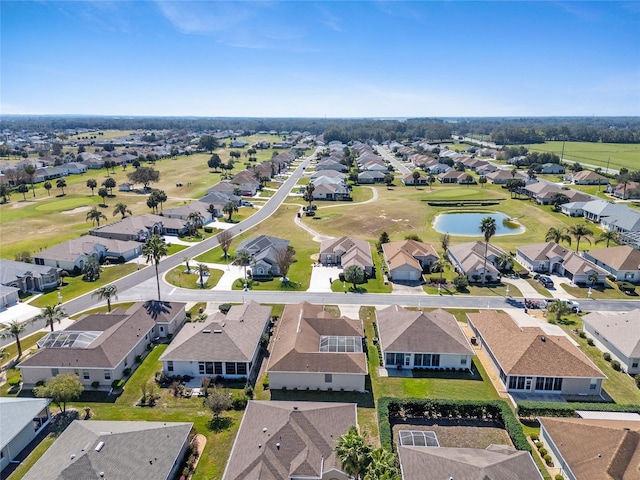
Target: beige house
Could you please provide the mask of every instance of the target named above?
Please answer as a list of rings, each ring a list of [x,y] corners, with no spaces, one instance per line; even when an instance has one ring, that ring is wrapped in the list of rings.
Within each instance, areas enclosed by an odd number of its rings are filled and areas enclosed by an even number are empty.
[[[185,303],[148,301],[135,303],[129,310],[117,309],[109,313],[90,314],[78,320],[67,329],[49,333],[37,342],[39,349],[35,354],[27,358],[18,365],[22,375],[23,388],[32,389],[37,382],[46,380],[61,374],[76,374],[84,386],[105,390],[109,390],[113,381],[125,377],[124,369],[134,370],[137,366],[136,357],[141,356],[147,351],[148,345],[156,339],[175,334],[183,325],[185,318]]]
[[[482,348],[486,350],[506,390],[512,393],[531,393],[569,395],[583,395],[600,396],[602,383],[606,376],[594,363],[565,336],[548,335],[540,327],[520,327],[507,313],[488,310],[477,313],[467,313],[469,325]]]
[[[567,176],[566,177],[567,180],[574,184],[591,185],[607,185],[610,183],[608,178],[601,175],[593,171],[589,170],[583,170]]]
[[[257,361],[260,349],[260,340],[269,323],[272,307],[264,306],[252,301],[245,304],[232,306],[226,315],[219,311],[210,316],[203,322],[186,323],[160,358],[164,373],[169,376],[189,376],[193,378],[210,377],[237,378],[248,378],[255,374],[255,368],[260,366]]]
[[[403,240],[382,244],[383,253],[390,277],[394,281],[417,281],[422,279],[422,273],[429,270],[438,261],[439,257],[434,247],[429,244],[424,243],[413,240]]]
[[[496,258],[506,252],[499,247],[490,243],[486,246],[485,242],[479,241],[449,246],[447,253],[450,260],[456,271],[465,275],[470,282],[476,282],[486,280],[487,282],[497,280],[499,272],[495,264]],[[485,247],[487,252],[485,261]]]
[[[335,452],[336,441],[353,426],[357,426],[357,404],[324,402],[250,401],[247,406],[227,464],[222,477],[223,480],[245,480],[249,479],[272,480],[298,479],[337,480],[348,480],[352,477],[345,474]]]
[[[465,336],[453,315],[441,309],[430,312],[408,310],[397,305],[392,306],[376,311],[376,319],[379,336],[379,347],[382,351],[385,368],[425,368],[430,369],[437,368],[470,369],[473,352]]]
[[[627,245],[599,249],[594,249],[584,253],[584,258],[592,262],[612,275],[618,280],[636,283],[640,283],[640,250],[631,247]]]
[[[564,478],[570,480],[630,480],[640,478],[640,441],[640,423],[637,419],[561,418],[548,418],[542,417],[538,419],[540,423],[540,439],[544,444]]]
[[[299,304],[290,304],[285,306],[275,338],[267,367],[271,389],[298,389],[364,391],[367,372],[367,362],[363,347],[363,327],[361,321],[343,317],[335,318],[325,311],[323,306],[304,302]]]
[[[362,268],[364,272],[370,275],[373,273],[374,267],[370,244],[366,241],[345,236],[337,239],[332,239],[321,242],[319,257],[320,263],[324,265],[336,265],[341,266],[345,269],[351,265],[356,265]]]

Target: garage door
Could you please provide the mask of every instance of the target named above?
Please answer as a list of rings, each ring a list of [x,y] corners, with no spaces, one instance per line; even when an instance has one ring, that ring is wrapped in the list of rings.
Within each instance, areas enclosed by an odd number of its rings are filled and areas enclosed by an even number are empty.
[[[419,275],[417,271],[413,270],[407,270],[405,271],[399,270],[392,272],[392,279],[395,281],[414,281],[419,279]]]

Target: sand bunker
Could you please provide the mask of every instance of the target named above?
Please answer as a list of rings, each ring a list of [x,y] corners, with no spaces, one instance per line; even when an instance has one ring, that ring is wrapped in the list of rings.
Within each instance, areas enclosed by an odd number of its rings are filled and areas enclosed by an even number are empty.
[[[88,206],[82,206],[70,210],[66,210],[59,213],[63,214],[68,215],[85,212],[86,212],[92,209]]]

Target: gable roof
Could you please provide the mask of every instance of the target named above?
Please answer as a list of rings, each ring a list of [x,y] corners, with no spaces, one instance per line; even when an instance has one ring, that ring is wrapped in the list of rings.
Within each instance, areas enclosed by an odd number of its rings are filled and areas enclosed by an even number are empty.
[[[389,242],[382,245],[384,256],[389,269],[393,270],[403,265],[408,265],[420,270],[422,270],[421,264],[415,257],[425,257],[432,256],[437,259],[439,256],[432,245],[414,240],[404,240],[400,241]]]
[[[367,374],[366,353],[346,353],[320,352],[320,336],[348,336],[363,337],[363,331],[362,322],[344,316],[337,318],[331,316],[324,309],[323,305],[313,305],[307,302],[303,302],[299,304],[290,304],[285,306],[280,322],[266,371],[312,372]]]
[[[441,309],[430,312],[415,311],[409,310],[397,305],[393,305],[384,309],[376,311],[376,318],[382,351],[401,352],[473,355],[473,352],[454,316]]]
[[[613,345],[629,358],[640,358],[640,309],[630,311],[621,313],[601,312],[592,312],[583,317],[583,323],[591,326],[596,330]]]
[[[0,397],[0,425],[2,428],[2,435],[0,435],[0,450],[3,450],[26,426],[33,423],[33,419],[44,409],[48,406],[51,400],[44,398],[28,398],[6,397]],[[15,455],[18,452],[11,452]]]
[[[538,419],[541,425],[547,432],[558,450],[576,478],[594,480],[637,480],[640,469],[640,422],[634,421],[608,420],[598,420],[571,418],[543,418]]]
[[[457,245],[449,246],[447,253],[458,261],[464,273],[475,271],[484,267],[485,251],[485,243],[481,241],[477,241]],[[497,257],[505,253],[502,249],[491,243],[487,247],[487,260],[486,267],[489,272],[498,273],[497,269],[489,259],[493,256]]]
[[[525,245],[517,247],[517,252],[527,257],[528,259],[536,261],[547,261],[553,258],[558,257],[563,258],[572,251],[554,242],[546,242],[544,243]]]
[[[161,361],[219,361],[250,362],[259,343],[261,336],[270,317],[272,306],[263,306],[253,301],[244,304],[232,306],[227,315],[217,312],[202,322],[186,323],[172,341],[160,358]]]
[[[56,271],[56,269],[52,267],[4,259],[0,259],[0,284],[7,284],[26,276],[41,277],[42,275],[46,275]]]
[[[489,310],[476,313],[468,313],[467,316],[471,324],[477,329],[496,360],[507,375],[522,375],[552,377],[573,377],[606,378],[605,374],[581,351],[564,336],[547,335],[540,327],[519,327],[507,313]]]
[[[139,421],[132,422],[118,421],[81,421],[75,420],[55,441],[23,478],[27,480],[77,480],[94,478],[99,479],[103,473],[106,480],[126,480],[135,478],[141,480],[167,480],[192,429],[193,423],[178,423]],[[102,443],[101,449],[95,448]]]
[[[482,480],[539,480],[543,478],[536,467],[530,454],[525,451],[520,451],[507,447],[490,445],[486,450],[469,448],[424,447],[400,446],[398,450],[404,480],[424,480],[425,472],[429,472],[429,478],[447,479]]]
[[[373,267],[373,262],[370,244],[364,240],[344,236],[337,239],[332,239],[321,241],[320,254],[329,254],[342,255],[341,263],[344,268],[348,267],[349,265],[354,264],[363,267]]]
[[[42,347],[33,355],[21,362],[18,367],[64,367],[91,368],[115,368],[125,357],[157,323],[167,323],[179,312],[184,308],[185,303],[148,301],[149,302],[139,302],[126,312],[120,309],[116,309],[110,313],[101,313],[88,315],[77,321],[67,329],[49,333],[39,341],[39,345],[46,345],[48,339],[67,334],[90,333],[92,340],[88,344],[81,346]]]
[[[341,466],[334,452],[337,439],[357,423],[356,404],[319,402],[250,401],[247,406],[227,464],[223,476],[223,480],[281,480],[291,478],[323,478],[322,474],[333,469],[340,470]]]
[[[601,249],[589,250],[588,255],[594,259],[616,270],[636,270],[640,269],[640,250],[631,247],[626,245],[619,246]]]
[[[141,248],[141,243],[128,240],[125,241],[89,235],[67,241],[35,254],[34,257],[44,259],[50,259],[68,261],[75,261],[81,256],[88,256],[96,251],[96,246],[100,246],[104,247],[106,251],[113,255]]]

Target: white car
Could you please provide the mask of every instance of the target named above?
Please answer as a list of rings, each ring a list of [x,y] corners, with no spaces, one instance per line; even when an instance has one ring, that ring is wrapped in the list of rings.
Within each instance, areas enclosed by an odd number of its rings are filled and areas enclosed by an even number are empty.
[[[580,310],[580,305],[577,301],[566,299],[560,299],[558,300],[569,305],[573,309],[574,313],[578,313],[582,310]]]

